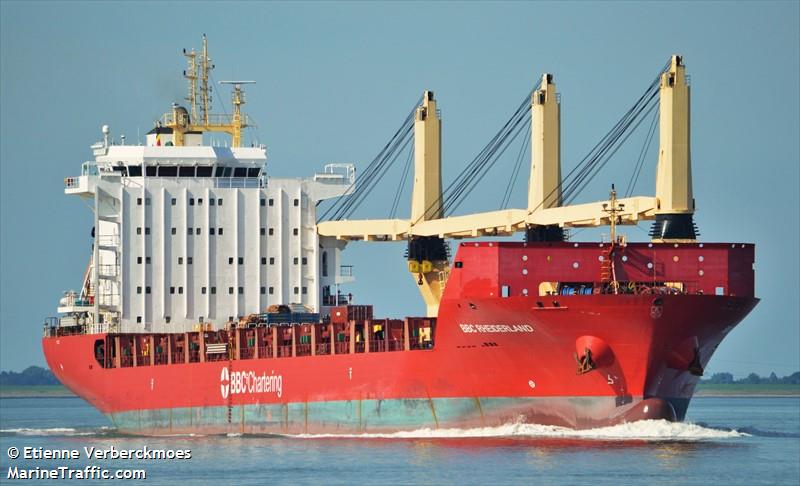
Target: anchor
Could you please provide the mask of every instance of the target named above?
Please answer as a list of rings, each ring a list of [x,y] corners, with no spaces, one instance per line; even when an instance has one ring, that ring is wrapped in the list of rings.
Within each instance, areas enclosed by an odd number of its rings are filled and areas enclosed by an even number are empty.
[[[582,357],[578,357],[577,353],[572,353],[578,366],[576,373],[577,375],[581,375],[589,372],[595,369],[596,365],[592,359],[592,351],[588,348],[584,348],[585,353]]]
[[[694,352],[694,356],[692,360],[689,364],[687,368],[689,372],[693,375],[698,377],[703,376],[704,370],[700,360],[700,352],[698,347],[695,347]]]

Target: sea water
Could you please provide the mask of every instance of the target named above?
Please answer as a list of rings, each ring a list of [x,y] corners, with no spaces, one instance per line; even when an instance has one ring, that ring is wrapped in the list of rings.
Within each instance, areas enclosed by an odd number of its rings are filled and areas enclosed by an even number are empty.
[[[126,468],[146,470],[146,484],[174,484],[178,481],[191,481],[191,485],[298,483],[303,484],[575,484],[587,485],[620,484],[800,484],[800,397],[697,398],[692,401],[686,422],[645,421],[582,431],[557,427],[515,423],[497,427],[469,429],[426,429],[392,434],[268,436],[229,435],[217,436],[178,436],[163,438],[143,438],[118,434],[104,417],[79,398],[34,398],[0,399],[0,484],[15,484],[7,479],[9,468],[53,468],[65,465],[76,469],[94,465],[111,470]],[[191,450],[191,460],[78,459],[73,461],[8,459],[10,448],[72,449],[127,450]],[[80,481],[91,484],[109,481]]]

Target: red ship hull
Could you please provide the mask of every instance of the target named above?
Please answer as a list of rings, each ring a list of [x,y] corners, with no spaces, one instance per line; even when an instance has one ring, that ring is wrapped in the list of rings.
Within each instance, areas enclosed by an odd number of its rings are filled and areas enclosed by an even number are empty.
[[[553,272],[578,272],[584,261],[596,264],[602,248],[575,248],[570,244],[501,244],[460,247],[456,266],[439,309],[433,348],[346,354],[253,359],[105,368],[95,358],[94,343],[107,337],[103,334],[44,337],[43,349],[50,368],[66,386],[101,411],[122,431],[140,434],[217,433],[346,433],[385,432],[426,428],[489,426],[520,422],[588,428],[641,419],[683,419],[698,379],[696,368],[705,366],[721,341],[759,302],[752,294],[752,246],[739,248],[686,245],[677,261],[665,246],[659,259],[653,246],[628,247],[625,260],[620,253],[618,271],[635,280],[637,254],[651,252],[659,280],[678,281],[670,272],[685,273],[686,262],[691,260],[690,271],[697,276],[697,251],[702,252],[707,269],[695,292],[677,295],[615,294],[532,296],[514,279],[531,278],[531,291],[550,278],[535,263],[539,257],[550,263],[563,260],[569,270],[553,268]],[[590,348],[594,367],[579,375],[576,356]],[[702,291],[704,286],[718,287],[724,276],[725,296]],[[519,260],[535,271],[520,273],[515,266]],[[658,267],[662,260],[676,265]],[[579,274],[574,281],[590,281]]]

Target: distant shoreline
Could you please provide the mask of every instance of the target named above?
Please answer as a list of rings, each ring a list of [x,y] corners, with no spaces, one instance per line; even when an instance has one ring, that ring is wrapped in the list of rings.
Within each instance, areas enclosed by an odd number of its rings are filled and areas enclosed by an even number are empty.
[[[708,398],[730,398],[737,397],[741,398],[800,397],[800,385],[782,384],[764,384],[760,385],[728,384],[724,385],[714,384],[700,384],[693,397]],[[17,385],[0,387],[0,398],[53,398],[76,397],[70,390],[60,385]]]
[[[16,385],[12,386],[6,386],[0,387],[0,398],[50,398],[77,397],[68,389],[61,385]]]

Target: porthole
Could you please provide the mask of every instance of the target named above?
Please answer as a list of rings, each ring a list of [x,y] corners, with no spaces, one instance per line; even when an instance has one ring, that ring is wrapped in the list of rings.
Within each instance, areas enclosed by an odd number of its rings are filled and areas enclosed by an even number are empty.
[[[528,274],[528,270],[526,269],[522,269],[522,273],[523,275],[527,275]]]
[[[673,262],[677,262],[679,261],[679,257],[676,255],[677,256],[673,256]]]
[[[574,262],[572,266],[573,266],[574,270],[575,269],[579,268],[579,264],[578,262]]]
[[[578,243],[574,243],[574,247],[577,247],[575,248],[579,247],[579,244]]]
[[[652,243],[648,243],[648,248],[652,248],[653,246],[653,244]]]
[[[698,271],[698,274],[701,276],[705,275],[704,274],[704,269],[703,271],[702,269]]]
[[[523,288],[522,290],[522,294],[524,295],[528,295],[528,290],[527,288]]]
[[[704,246],[703,242],[702,244],[701,242],[698,246],[700,247],[698,248],[703,248]]]
[[[622,261],[625,262],[629,261],[628,260],[628,259],[627,255],[623,255],[622,257]]]
[[[678,248],[679,246],[678,242],[677,244],[676,242],[674,245],[675,248]]]
[[[598,260],[602,262],[603,260],[604,262],[604,257],[605,256],[602,255],[598,256]]]
[[[698,261],[703,262],[704,260],[704,255],[703,257],[702,255],[698,257]]]
[[[523,261],[527,261],[528,260],[528,256],[527,255],[523,255],[522,258]]]
[[[652,262],[648,262],[647,264],[647,268],[650,269],[654,268],[653,267],[653,266]]]

